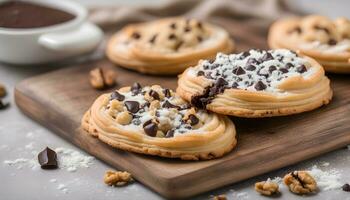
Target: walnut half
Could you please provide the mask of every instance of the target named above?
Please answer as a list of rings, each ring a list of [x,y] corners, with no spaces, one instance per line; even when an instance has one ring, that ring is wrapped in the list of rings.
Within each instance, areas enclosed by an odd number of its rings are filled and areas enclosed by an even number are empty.
[[[290,191],[296,194],[306,194],[314,192],[317,190],[317,184],[313,177],[307,172],[305,171],[296,171],[286,174],[283,180],[285,184],[289,187]]]
[[[123,186],[127,184],[132,181],[132,179],[131,174],[125,171],[124,172],[120,171],[110,171],[110,170],[106,172],[104,176],[104,181],[107,185],[112,186]]]
[[[115,82],[116,76],[116,75],[114,71],[113,70],[109,70],[98,67],[90,71],[90,83],[93,88],[98,89],[106,89],[111,87],[115,85],[116,81]]]
[[[263,181],[255,183],[255,190],[261,194],[267,196],[269,196],[280,193],[279,192],[279,188],[278,184],[270,180],[266,180],[268,181]]]

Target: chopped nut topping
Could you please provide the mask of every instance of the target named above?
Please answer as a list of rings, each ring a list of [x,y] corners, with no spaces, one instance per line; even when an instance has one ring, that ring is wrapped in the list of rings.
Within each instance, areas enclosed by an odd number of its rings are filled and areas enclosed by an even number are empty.
[[[7,92],[6,91],[5,86],[1,84],[0,85],[0,98],[5,97]]]
[[[125,125],[130,124],[132,119],[132,115],[129,112],[125,111],[123,112],[122,112],[118,114],[116,119],[119,124]]]
[[[272,180],[266,180],[268,181],[264,181],[255,183],[255,190],[261,194],[267,196],[271,196],[271,195],[279,193],[279,187],[277,183],[270,181]]]
[[[113,70],[107,70],[99,67],[90,71],[90,83],[93,88],[98,89],[106,89],[111,87],[115,85],[116,81],[115,82],[116,76],[116,75]]]
[[[283,178],[284,182],[289,188],[293,193],[300,194],[306,194],[314,192],[317,190],[317,184],[313,177],[307,172],[305,171],[296,171],[289,173]]]
[[[132,179],[131,174],[125,171],[124,172],[120,171],[110,171],[110,170],[106,172],[104,176],[104,180],[105,184],[109,185],[110,186],[123,186],[127,184],[132,181]]]
[[[122,102],[115,99],[111,101],[110,102],[110,108],[112,109],[116,109],[118,111],[123,111],[124,107],[123,103]]]
[[[217,195],[219,196],[214,196],[213,200],[227,200],[226,195]]]

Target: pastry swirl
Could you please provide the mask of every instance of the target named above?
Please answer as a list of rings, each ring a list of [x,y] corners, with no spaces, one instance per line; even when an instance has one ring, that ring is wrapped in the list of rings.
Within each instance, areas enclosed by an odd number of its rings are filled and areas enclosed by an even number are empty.
[[[292,18],[279,20],[272,25],[269,31],[268,40],[269,46],[275,49],[284,48],[300,52],[300,53],[313,58],[323,66],[327,72],[342,73],[350,73],[350,20],[343,18],[338,18],[333,21],[327,17],[315,15],[311,15],[303,18]]]
[[[187,69],[179,78],[177,92],[180,96],[194,105],[221,114],[252,118],[278,116],[294,114],[312,110],[324,104],[328,104],[332,96],[332,92],[329,79],[325,76],[323,68],[313,59],[305,56],[299,56],[294,52],[287,50],[282,49],[268,51],[256,50],[252,50],[238,54],[224,55],[226,54],[218,54],[215,60],[212,62],[206,60],[200,61],[198,65]]]
[[[236,141],[235,137],[236,133],[233,122],[225,116],[216,114],[203,110],[196,109],[184,101],[172,91],[168,89],[164,89],[157,85],[142,87],[138,84],[135,84],[131,87],[125,87],[111,93],[102,95],[97,99],[83,117],[82,122],[82,128],[92,135],[97,137],[102,141],[114,147],[133,152],[172,158],[179,158],[185,160],[202,160],[220,157],[231,150],[236,145]]]
[[[178,17],[176,18],[169,18],[137,24],[133,24],[124,28],[113,36],[108,43],[106,53],[108,58],[113,62],[123,67],[138,71],[142,73],[153,74],[177,74],[183,71],[187,67],[195,64],[201,59],[209,59],[214,58],[217,52],[223,52],[227,53],[233,51],[234,44],[225,30],[217,26],[208,23],[204,23],[197,20]]]

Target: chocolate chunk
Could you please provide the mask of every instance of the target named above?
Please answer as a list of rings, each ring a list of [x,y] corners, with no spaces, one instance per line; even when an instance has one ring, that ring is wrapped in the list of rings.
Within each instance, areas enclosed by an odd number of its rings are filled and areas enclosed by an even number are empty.
[[[57,160],[57,156],[56,152],[51,149],[47,147],[45,149],[38,154],[38,161],[41,166],[42,169],[56,169],[58,167]]]
[[[280,70],[284,75],[284,73],[288,73],[288,69],[284,68],[279,68],[279,72]]]
[[[142,89],[142,86],[138,83],[136,82],[132,85],[131,90],[131,91],[134,95],[139,94],[139,93]]]
[[[199,123],[199,120],[195,115],[191,114],[190,113],[188,121],[189,120],[190,121],[190,125],[193,126]]]
[[[156,34],[155,34],[150,38],[149,42],[153,44],[155,41],[158,35]]]
[[[190,32],[191,31],[191,27],[190,26],[186,26],[184,29],[184,32]]]
[[[254,88],[258,91],[260,91],[266,89],[266,85],[261,81],[259,81],[255,84]]]
[[[246,51],[242,53],[240,57],[241,60],[249,56],[250,56],[250,55],[249,51]]]
[[[197,74],[197,76],[204,76],[205,72],[204,74],[204,71],[198,71]]]
[[[288,62],[287,64],[286,62],[285,68],[288,69],[295,67],[294,66],[292,63]]]
[[[9,103],[4,103],[0,98],[0,110],[5,109],[9,106]]]
[[[235,68],[232,72],[237,75],[240,75],[245,74],[245,70],[241,67],[236,67],[238,68]]]
[[[172,97],[171,96],[171,91],[170,90],[166,88],[167,89],[163,89],[164,96],[168,98]]]
[[[117,91],[113,91],[110,97],[110,100],[114,100],[115,99],[119,101],[123,101],[125,98],[125,96],[121,94]]]
[[[168,39],[171,40],[175,40],[177,38],[175,34],[171,33],[170,35],[169,33]]]
[[[132,38],[136,39],[140,39],[141,38],[141,34],[137,32],[133,32],[131,36]]]
[[[329,45],[333,45],[332,46],[337,44],[337,41],[333,39],[330,39],[328,42]]]
[[[180,109],[180,107],[176,105],[171,104],[167,99],[163,104],[162,107],[165,108],[171,108]]]
[[[176,23],[171,23],[170,26],[171,29],[176,29],[177,25],[176,27]]]
[[[174,130],[171,130],[167,131],[167,132],[165,136],[167,138],[173,137],[174,135]]]
[[[273,65],[269,66],[269,70],[268,68],[269,73],[271,73],[276,70],[277,70],[277,67]]]
[[[237,82],[233,82],[232,86],[230,87],[234,88],[238,88],[238,86],[239,86]]]
[[[298,67],[297,67],[296,71],[299,73],[303,73],[307,71],[306,67],[304,66],[306,65],[302,65]]]
[[[350,192],[350,185],[347,183],[343,185],[342,188],[343,191]]]
[[[143,124],[143,128],[144,127],[150,124],[151,122],[152,124],[152,119],[148,120]]]
[[[153,99],[158,100],[160,99],[159,94],[155,91],[151,89],[149,92],[149,94]]]
[[[148,136],[155,137],[157,133],[158,129],[158,127],[156,123],[152,122],[148,123],[148,124],[143,126],[144,131]]]
[[[137,113],[139,110],[140,109],[139,104],[137,101],[125,101],[124,104],[129,112],[133,113]]]
[[[262,59],[263,63],[265,61],[272,60],[275,58],[272,56],[273,55],[268,52],[266,52],[261,59]]]
[[[253,65],[250,64],[246,66],[245,69],[249,71],[253,71],[257,68]]]
[[[220,78],[216,81],[215,85],[218,86],[223,86],[228,84],[228,82],[222,78]]]

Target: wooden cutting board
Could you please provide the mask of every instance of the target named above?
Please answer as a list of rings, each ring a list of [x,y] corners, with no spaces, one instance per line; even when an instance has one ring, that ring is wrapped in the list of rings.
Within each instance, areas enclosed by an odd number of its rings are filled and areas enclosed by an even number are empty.
[[[174,89],[176,88],[176,77],[147,76],[113,66],[110,62],[105,59],[103,60],[72,67],[27,79],[17,85],[15,93],[16,102],[22,111],[30,117],[94,156],[119,169],[124,169],[132,173],[135,178],[167,198],[185,198],[229,184],[236,182],[307,159],[344,146],[350,143],[350,77],[338,75],[330,76],[334,90],[334,99],[330,104],[314,111],[291,116],[262,119],[248,119],[232,118],[237,127],[238,137],[238,145],[233,151],[223,158],[207,161],[189,162],[135,154],[111,148],[97,139],[89,136],[80,129],[80,121],[83,114],[101,92],[96,91],[89,86],[88,79],[88,71],[95,66],[102,66],[113,69],[118,73],[118,87],[129,85],[136,81],[144,85],[157,84]],[[236,23],[220,20],[221,25],[226,26],[238,43],[238,51],[253,48],[266,48],[264,35],[250,30],[250,28]]]

